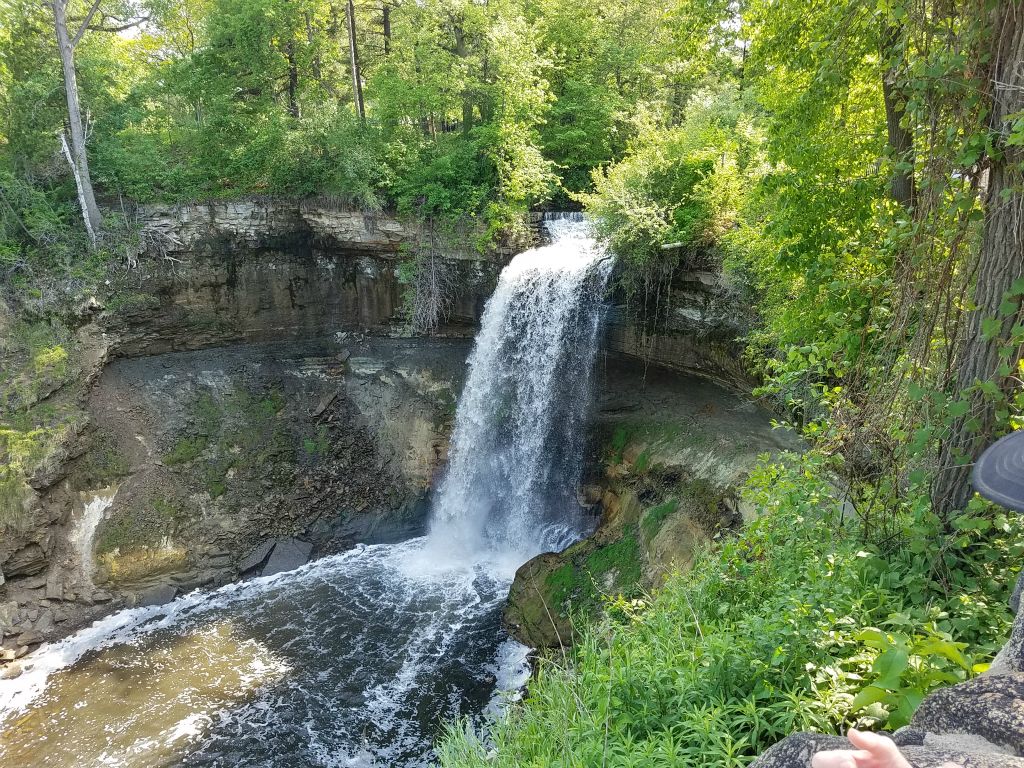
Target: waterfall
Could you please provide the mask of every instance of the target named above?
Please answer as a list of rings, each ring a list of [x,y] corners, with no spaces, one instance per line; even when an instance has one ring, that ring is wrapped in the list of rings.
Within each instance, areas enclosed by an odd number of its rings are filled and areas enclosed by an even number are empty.
[[[612,260],[590,234],[586,221],[574,216],[545,221],[552,243],[518,254],[501,273],[496,290],[486,306],[470,359],[467,379],[458,407],[448,469],[434,505],[431,540],[458,556],[483,550],[515,554],[522,560],[545,550],[561,548],[579,510],[575,497],[582,466],[583,437],[604,292]]]
[[[95,491],[89,500],[85,502],[83,511],[74,528],[69,538],[79,561],[80,572],[84,580],[91,584],[94,567],[93,554],[92,550],[96,530],[106,511],[111,505],[117,490],[116,486]]]

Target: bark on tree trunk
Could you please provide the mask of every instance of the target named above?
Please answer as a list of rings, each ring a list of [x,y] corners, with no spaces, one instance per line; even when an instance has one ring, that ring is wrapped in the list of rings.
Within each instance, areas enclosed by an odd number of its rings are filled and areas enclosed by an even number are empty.
[[[469,134],[473,127],[473,104],[468,87],[464,87],[462,94],[462,130],[463,134]],[[456,55],[464,61],[468,58],[468,48],[465,33],[461,23],[453,20],[454,35],[456,44],[455,49]]]
[[[994,437],[995,405],[976,390],[967,391],[980,381],[993,381],[1006,392],[1012,383],[999,376],[1000,352],[1021,312],[1000,314],[1000,305],[1011,284],[1024,274],[1024,197],[1021,191],[1024,150],[1001,141],[997,144],[1001,152],[990,158],[989,181],[985,202],[986,220],[973,298],[976,308],[971,312],[965,337],[957,358],[956,393],[966,396],[970,406],[967,415],[958,419],[941,446],[936,477],[932,489],[932,506],[945,521],[957,510],[962,510],[971,496],[969,481],[971,465]],[[1009,116],[1024,109],[1024,8],[1013,0],[1004,0],[998,6],[993,19],[992,109],[991,128],[994,136],[1006,138],[1009,127]],[[994,318],[998,323],[997,333],[987,339],[983,333],[983,321]],[[1011,364],[1021,357],[1020,348],[1012,352]]]
[[[296,118],[300,118],[300,109],[297,101],[298,73],[297,63],[294,50],[294,40],[289,40],[286,45],[285,49],[288,65],[288,85],[287,89],[288,105],[288,112],[291,117]]]
[[[910,130],[901,124],[905,114],[905,108],[901,106],[896,86],[898,71],[894,63],[898,56],[899,28],[887,24],[882,31],[882,55],[884,60],[890,62],[890,68],[883,77],[882,86],[889,146],[897,163],[908,163],[911,167],[902,169],[898,168],[894,169],[890,185],[890,192],[893,200],[906,208],[911,207],[914,201],[915,191],[913,171],[913,136]]]
[[[74,45],[68,31],[66,16],[66,0],[50,0],[50,6],[54,14],[55,29],[62,66],[65,93],[68,110],[68,131],[70,138],[67,154],[75,179],[84,221],[91,242],[94,246],[101,226],[101,218],[92,185],[85,145],[85,133],[81,113],[76,75],[73,61]],[[61,139],[67,143],[66,136]]]
[[[392,35],[390,15],[391,6],[385,1],[382,5],[382,26],[384,45],[384,55],[387,56],[391,54],[391,45]]]
[[[360,122],[365,122],[365,112],[356,39],[356,25],[354,4],[353,0],[347,0],[347,22],[351,71],[353,82],[353,92],[356,111]]]

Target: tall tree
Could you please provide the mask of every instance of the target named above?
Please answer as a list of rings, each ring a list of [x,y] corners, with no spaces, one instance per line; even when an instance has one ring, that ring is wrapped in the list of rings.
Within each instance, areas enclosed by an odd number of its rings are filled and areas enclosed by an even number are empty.
[[[913,154],[913,135],[910,129],[904,122],[906,113],[904,103],[898,90],[897,84],[903,62],[900,28],[892,23],[884,21],[881,36],[881,53],[887,67],[883,76],[882,89],[885,110],[889,147],[895,161],[890,184],[890,193],[894,201],[908,209],[913,203],[914,195]]]
[[[362,82],[357,45],[355,9],[353,0],[347,0],[347,26],[351,73],[353,84],[353,97],[357,115],[361,122],[365,122],[365,107],[363,97]]]
[[[1013,323],[1019,322],[1021,307],[1005,300],[1014,283],[1024,275],[1024,173],[1024,149],[1012,127],[1024,111],[1024,9],[1017,0],[1000,0],[990,18],[991,70],[988,80],[991,88],[990,134],[993,148],[988,157],[988,185],[985,201],[985,229],[977,265],[972,310],[957,357],[955,393],[969,404],[966,412],[956,420],[940,448],[938,471],[932,487],[932,505],[945,520],[955,511],[963,508],[972,494],[968,480],[971,466],[993,436],[996,407],[990,386],[987,393],[982,383],[993,382],[1004,394],[1012,384],[1010,376],[999,373],[1002,365],[1020,360],[1021,349],[1009,349],[1011,360],[1004,358]]]
[[[66,13],[69,0],[48,0],[48,4],[53,13],[56,36],[62,67],[64,88],[68,112],[67,132],[61,134],[62,147],[73,172],[84,221],[91,243],[95,245],[102,222],[93,189],[86,150],[86,136],[83,122],[74,62],[74,50],[81,40],[99,7],[101,0],[95,0],[77,30],[72,34],[69,29]]]

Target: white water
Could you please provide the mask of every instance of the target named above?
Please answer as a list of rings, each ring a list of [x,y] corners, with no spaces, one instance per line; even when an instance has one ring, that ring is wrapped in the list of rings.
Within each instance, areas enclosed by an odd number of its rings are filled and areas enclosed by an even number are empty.
[[[448,470],[436,502],[431,538],[454,557],[484,549],[508,553],[521,563],[540,552],[564,543],[566,530],[574,528],[573,501],[581,470],[583,428],[590,399],[590,382],[600,317],[599,309],[612,260],[589,234],[586,222],[564,219],[548,223],[554,243],[519,254],[502,272],[496,289],[486,308],[469,363],[469,374],[459,404]]]
[[[425,766],[431,764],[431,742],[444,720],[498,713],[504,691],[516,691],[527,679],[526,648],[507,638],[501,626],[501,610],[516,568],[535,552],[564,547],[580,534],[576,493],[601,299],[610,264],[579,222],[559,221],[553,245],[522,253],[507,267],[485,312],[458,412],[450,465],[435,504],[431,536],[399,544],[362,547],[291,571],[182,597],[164,606],[124,611],[33,655],[21,678],[0,682],[0,764],[56,768],[84,765],[133,766],[207,765],[292,766]],[[82,552],[93,548],[83,516]],[[99,503],[88,516],[103,516]]]
[[[69,539],[77,555],[80,566],[80,573],[84,580],[91,584],[94,571],[93,544],[97,527],[102,520],[107,509],[111,506],[117,491],[116,485],[111,487],[93,492],[92,497],[84,506],[83,511],[76,524]]]

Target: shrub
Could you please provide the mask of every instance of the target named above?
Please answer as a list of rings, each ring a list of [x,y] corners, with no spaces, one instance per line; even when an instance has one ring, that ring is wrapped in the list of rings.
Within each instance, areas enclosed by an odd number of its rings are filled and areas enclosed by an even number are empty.
[[[828,463],[814,453],[776,463],[764,461],[751,479],[745,496],[762,510],[762,517],[736,537],[719,542],[699,556],[692,572],[674,577],[649,600],[614,598],[606,603],[604,620],[587,630],[569,658],[542,658],[528,698],[481,736],[461,726],[451,728],[437,749],[442,766],[665,766],[742,766],[767,747],[795,730],[835,731],[843,724],[896,727],[903,724],[928,690],[964,679],[986,667],[976,660],[991,653],[1010,625],[1006,599],[1012,579],[1006,571],[1024,540],[1024,526],[1013,524],[1003,534],[1013,543],[974,541],[973,565],[960,571],[990,572],[998,578],[978,584],[978,594],[944,592],[921,563],[885,554],[860,538],[856,528],[844,522],[841,496],[828,481]],[[906,583],[923,584],[919,593],[907,593]]]

